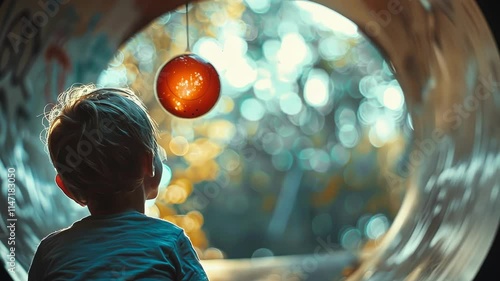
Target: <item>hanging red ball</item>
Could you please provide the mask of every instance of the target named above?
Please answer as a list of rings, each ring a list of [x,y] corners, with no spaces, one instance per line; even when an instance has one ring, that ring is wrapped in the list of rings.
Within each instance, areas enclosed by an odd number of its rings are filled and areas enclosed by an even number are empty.
[[[157,75],[155,86],[156,94],[158,100],[163,107],[170,113],[178,117],[185,118],[194,118],[202,116],[212,109],[216,103],[220,95],[221,86],[219,76],[213,65],[195,54],[184,54],[175,57],[161,67]]]

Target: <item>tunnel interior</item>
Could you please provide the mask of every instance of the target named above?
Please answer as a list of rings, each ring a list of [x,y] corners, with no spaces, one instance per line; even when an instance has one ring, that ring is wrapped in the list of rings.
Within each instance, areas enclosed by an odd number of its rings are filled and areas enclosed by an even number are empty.
[[[13,209],[16,219],[16,268],[11,275],[22,281],[40,238],[88,214],[66,198],[54,185],[54,173],[42,142],[43,113],[62,91],[75,83],[96,83],[103,86],[125,86],[138,92],[163,130],[161,145],[167,150],[173,178],[155,202],[148,202],[148,214],[166,219],[186,228],[212,280],[255,280],[287,270],[284,264],[298,266],[306,280],[329,280],[349,271],[351,280],[392,279],[410,276],[416,280],[472,279],[488,250],[499,222],[497,125],[499,52],[475,2],[427,4],[389,1],[364,2],[320,1],[316,4],[299,1],[203,1],[190,4],[192,51],[212,61],[222,78],[222,95],[215,108],[201,119],[188,120],[176,118],[163,111],[154,98],[154,74],[161,63],[184,51],[186,42],[185,17],[182,2],[126,1],[105,4],[57,0],[44,2],[2,1],[0,9],[2,48],[0,52],[0,124],[2,201],[15,197],[15,208],[2,208],[2,218],[8,218]],[[327,240],[323,250],[332,256],[320,260],[311,254]],[[311,256],[316,268],[312,271],[299,255]],[[5,238],[0,247],[3,257],[11,253]],[[8,174],[15,174],[15,189],[9,188]],[[9,222],[5,219],[1,225],[7,234]],[[251,269],[256,265],[262,268],[258,273]]]

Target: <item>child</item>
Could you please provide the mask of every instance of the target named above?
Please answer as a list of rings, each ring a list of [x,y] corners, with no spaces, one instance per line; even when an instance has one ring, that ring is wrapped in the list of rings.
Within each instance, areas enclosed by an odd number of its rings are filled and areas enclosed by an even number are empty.
[[[139,99],[129,89],[109,88],[98,89],[93,86],[81,86],[72,88],[59,96],[58,103],[48,114],[47,145],[51,160],[57,172],[56,183],[67,196],[82,206],[87,206],[91,215],[74,223],[71,227],[54,232],[43,239],[38,247],[29,270],[29,280],[208,280],[190,241],[182,229],[168,222],[144,215],[145,200],[156,198],[162,171],[161,149],[156,142],[156,128]]]

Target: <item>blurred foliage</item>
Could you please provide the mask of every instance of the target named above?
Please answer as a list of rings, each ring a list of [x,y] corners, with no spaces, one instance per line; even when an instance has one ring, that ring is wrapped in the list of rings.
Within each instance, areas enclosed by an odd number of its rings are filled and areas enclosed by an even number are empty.
[[[168,220],[184,228],[199,252],[201,258],[234,258],[306,253],[312,252],[318,245],[320,236],[348,250],[357,250],[366,239],[376,239],[384,234],[399,209],[403,193],[404,171],[396,171],[395,167],[405,161],[407,142],[412,130],[401,89],[394,76],[391,66],[365,38],[353,23],[325,7],[305,1],[248,0],[244,1],[222,0],[197,3],[189,6],[189,35],[192,51],[211,62],[220,74],[222,86],[221,97],[214,109],[204,116],[196,119],[180,119],[165,112],[155,98],[155,78],[157,70],[170,59],[185,52],[187,44],[185,6],[159,18],[125,44],[98,79],[101,86],[128,86],[137,91],[146,104],[161,130],[160,144],[166,149],[173,174],[169,187],[164,187],[148,214]]]

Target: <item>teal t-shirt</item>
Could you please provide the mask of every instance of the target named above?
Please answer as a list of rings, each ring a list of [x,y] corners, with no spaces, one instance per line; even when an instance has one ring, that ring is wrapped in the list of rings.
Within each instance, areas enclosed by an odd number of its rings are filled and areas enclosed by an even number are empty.
[[[149,217],[137,211],[128,211],[118,214],[86,217],[74,223],[71,227],[54,232],[43,239],[38,247],[29,270],[29,281],[42,280],[62,280],[66,281],[87,280],[186,280],[194,281],[208,280],[190,241],[182,229],[164,220]]]

